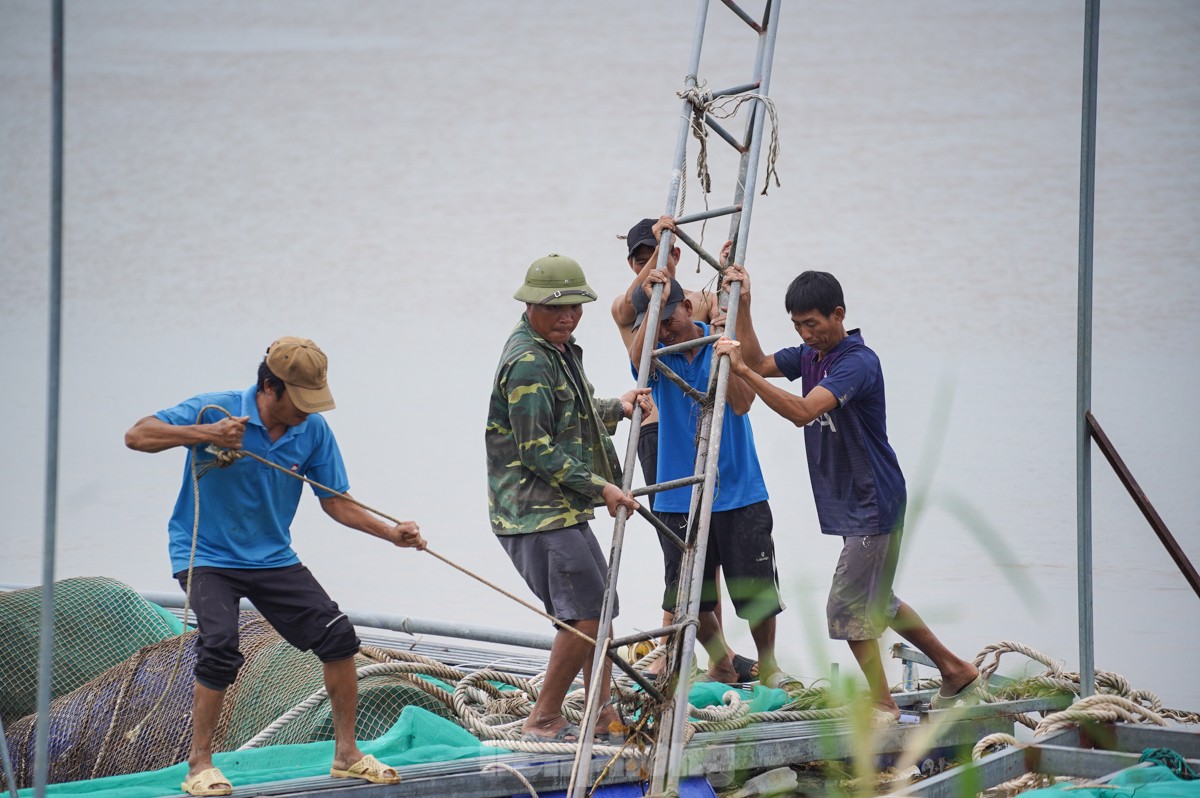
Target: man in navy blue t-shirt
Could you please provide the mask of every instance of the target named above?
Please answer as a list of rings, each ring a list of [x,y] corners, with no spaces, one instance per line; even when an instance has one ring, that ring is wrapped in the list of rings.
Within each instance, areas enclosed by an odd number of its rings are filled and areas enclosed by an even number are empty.
[[[742,282],[737,323],[737,342],[724,337],[716,345],[717,353],[730,355],[732,371],[773,410],[804,429],[809,473],[822,534],[842,536],[844,543],[826,607],[830,638],[846,640],[869,684],[882,723],[895,723],[901,713],[891,696],[880,659],[878,639],[889,626],[928,656],[940,670],[943,687],[932,703],[940,708],[973,698],[981,680],[978,670],[945,647],[910,607],[891,592],[901,539],[906,497],[904,477],[887,438],[883,373],[876,353],[866,346],[859,330],[844,329],[845,305],[840,284],[829,272],[804,271],[790,284],[784,303],[803,345],[764,354],[752,325],[749,276],[737,264],[726,271],[726,283]],[[766,376],[802,380],[802,395],[793,394],[766,381]]]

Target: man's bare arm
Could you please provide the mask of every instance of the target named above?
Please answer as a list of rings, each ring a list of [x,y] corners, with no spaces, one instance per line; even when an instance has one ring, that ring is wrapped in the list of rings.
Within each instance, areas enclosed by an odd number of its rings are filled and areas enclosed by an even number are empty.
[[[212,424],[182,425],[169,424],[154,416],[147,416],[135,423],[125,434],[125,446],[137,451],[156,453],[180,446],[188,446],[204,443],[211,443],[226,449],[241,449],[247,417],[237,417],[225,418]]]
[[[399,547],[425,549],[427,544],[421,535],[419,525],[414,521],[405,521],[393,524],[373,514],[346,498],[349,494],[342,496],[327,496],[320,499],[322,509],[333,519],[342,525],[388,541]]]
[[[723,338],[716,343],[717,352],[730,355],[731,370],[773,410],[797,426],[803,426],[839,406],[836,397],[824,387],[818,386],[811,390],[807,396],[798,396],[771,383],[759,373],[751,369],[741,356],[741,342]]]

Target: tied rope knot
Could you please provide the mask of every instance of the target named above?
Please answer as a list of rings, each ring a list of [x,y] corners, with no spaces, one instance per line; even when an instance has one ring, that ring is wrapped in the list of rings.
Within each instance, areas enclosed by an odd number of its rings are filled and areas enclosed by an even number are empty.
[[[209,444],[204,451],[215,456],[213,463],[216,467],[223,468],[228,467],[238,460],[245,456],[245,452],[241,450],[234,450],[221,448],[214,444]]]
[[[777,188],[781,185],[776,168],[779,152],[778,118],[773,100],[765,95],[753,92],[748,92],[718,97],[706,88],[707,82],[701,82],[678,91],[677,96],[689,103],[693,110],[690,126],[692,134],[699,142],[696,169],[703,193],[708,194],[711,189],[711,177],[709,173],[707,159],[707,146],[708,132],[705,121],[706,115],[718,119],[727,119],[733,116],[744,103],[757,101],[762,103],[770,120],[771,132],[767,158],[766,173],[762,195],[766,196],[773,177]],[[680,208],[682,212],[686,192],[681,192]],[[688,76],[688,80],[695,80],[695,76]]]

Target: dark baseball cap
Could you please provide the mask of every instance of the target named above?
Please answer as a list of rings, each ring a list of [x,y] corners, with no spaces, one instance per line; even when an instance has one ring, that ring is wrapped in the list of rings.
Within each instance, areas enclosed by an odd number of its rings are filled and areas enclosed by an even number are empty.
[[[626,238],[628,249],[627,257],[631,257],[636,249],[640,246],[647,245],[654,248],[658,243],[653,233],[653,226],[657,220],[646,218],[636,223],[630,230]]]
[[[660,321],[673,313],[678,304],[686,298],[683,289],[677,281],[672,278],[666,304],[659,316]],[[633,292],[632,303],[637,316],[631,329],[636,330],[640,327],[646,315],[650,301],[643,289]]]

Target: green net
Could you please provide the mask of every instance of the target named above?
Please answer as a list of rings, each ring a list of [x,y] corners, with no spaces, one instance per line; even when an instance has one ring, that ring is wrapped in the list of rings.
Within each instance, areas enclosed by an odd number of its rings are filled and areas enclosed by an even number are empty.
[[[1169,767],[1157,764],[1148,767],[1130,768],[1120,772],[1105,784],[1089,785],[1078,785],[1067,782],[1044,788],[1023,793],[1021,798],[1068,798],[1142,798],[1200,798],[1200,780],[1186,780],[1174,774]]]
[[[464,729],[436,715],[416,707],[407,707],[382,736],[374,740],[360,743],[361,750],[394,767],[479,757],[482,762],[509,753],[502,749],[484,746]],[[213,761],[237,787],[283,780],[328,775],[333,754],[333,743],[328,741],[297,745],[275,745],[265,748],[216,754]],[[159,770],[49,786],[45,794],[51,796],[86,795],[92,798],[151,798],[178,793],[187,772],[186,762]],[[33,789],[26,789],[18,793],[24,798],[32,797]]]
[[[109,577],[71,578],[54,583],[55,646],[52,667],[51,697],[57,697],[70,692],[145,646],[178,634],[183,625],[163,609],[147,601],[127,586]],[[42,591],[40,587],[0,594],[0,674],[4,675],[0,688],[0,717],[6,725],[34,711],[36,707]]]
[[[195,631],[180,637],[172,637],[142,648],[52,701],[49,714],[50,748],[49,784],[159,769],[186,759],[191,741],[190,717],[195,657]],[[291,648],[257,612],[242,612],[239,621],[239,646],[246,662],[228,691],[214,734],[214,751],[231,751],[241,747],[280,717],[318,692],[323,686],[322,666],[314,655]],[[444,702],[415,685],[416,676],[382,673],[360,680],[357,737],[367,741],[391,729],[404,707],[415,704],[447,719],[453,715]],[[333,739],[329,700],[318,697],[259,744],[276,746]],[[36,715],[28,714],[5,727],[18,788],[33,781]],[[86,603],[95,628],[110,637],[124,636],[123,620],[131,616],[131,601],[95,601]],[[100,659],[80,642],[85,636],[76,630],[60,647],[54,662],[68,663],[73,652],[83,649],[93,664]],[[78,630],[84,627],[62,611],[55,628]],[[101,640],[96,643],[111,657],[119,650],[111,641]],[[355,661],[360,670],[379,662],[360,654]],[[145,615],[166,626],[158,611],[150,605]],[[55,595],[67,596],[88,586],[77,584]],[[83,668],[64,668],[78,684]],[[118,618],[104,617],[103,608],[110,608]],[[37,662],[35,635],[30,661]],[[56,685],[69,684],[56,673]],[[68,580],[76,584],[97,580]],[[2,615],[4,627],[13,625]],[[112,587],[112,580],[99,580]]]

